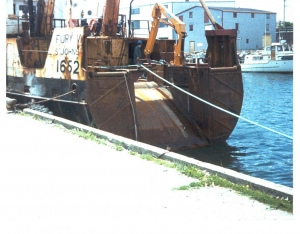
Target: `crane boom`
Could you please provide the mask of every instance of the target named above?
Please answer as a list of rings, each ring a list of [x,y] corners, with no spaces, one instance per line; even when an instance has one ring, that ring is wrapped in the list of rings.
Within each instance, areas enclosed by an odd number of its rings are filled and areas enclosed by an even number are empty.
[[[208,8],[203,0],[199,0],[200,2],[200,3],[204,9],[209,18],[215,29],[225,29],[217,23],[216,22],[213,17]]]
[[[106,36],[115,36],[117,32],[117,28],[119,11],[120,0],[106,0],[105,6],[105,10],[103,15],[102,30],[102,34]]]
[[[51,24],[53,16],[55,1],[56,0],[39,0],[37,4],[37,10],[35,34],[37,36],[47,36],[52,34],[51,29],[52,25]]]
[[[151,29],[144,52],[146,56],[151,54],[155,43],[159,25],[160,22],[162,22],[174,28],[174,29],[178,36],[177,43],[178,44],[174,44],[174,64],[177,65],[182,65],[183,63],[182,49],[183,45],[183,39],[187,36],[185,28],[185,23],[184,23],[176,16],[168,11],[163,5],[156,3],[153,8],[152,12],[152,16],[153,20],[152,22]],[[171,23],[165,21],[161,19],[161,17],[162,13]]]

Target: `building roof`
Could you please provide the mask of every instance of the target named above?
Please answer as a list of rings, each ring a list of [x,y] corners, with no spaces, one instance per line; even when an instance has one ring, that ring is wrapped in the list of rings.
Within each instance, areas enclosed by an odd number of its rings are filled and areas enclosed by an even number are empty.
[[[243,8],[227,7],[207,7],[210,9],[214,9],[224,11],[233,12],[250,13],[274,13],[275,15],[275,12],[273,12],[262,10],[255,9],[249,8]]]
[[[259,13],[263,14],[267,13],[276,14],[275,12],[266,11],[264,10],[260,10],[248,8],[244,8],[226,7],[213,7],[211,6],[207,8],[211,9],[218,10],[226,12],[249,13]],[[176,14],[177,15],[185,12],[190,10],[194,8],[199,8],[197,7],[203,8],[200,6],[194,6],[187,9]]]

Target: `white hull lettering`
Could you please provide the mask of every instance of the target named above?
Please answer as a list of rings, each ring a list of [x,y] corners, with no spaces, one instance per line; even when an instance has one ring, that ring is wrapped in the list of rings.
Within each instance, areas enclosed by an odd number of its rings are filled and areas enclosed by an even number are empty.
[[[56,35],[56,43],[60,42],[61,43],[72,43],[73,34],[66,34],[64,35]]]
[[[55,51],[56,55],[70,55],[68,54],[73,55],[78,55],[78,49],[74,49],[62,48],[56,48]]]

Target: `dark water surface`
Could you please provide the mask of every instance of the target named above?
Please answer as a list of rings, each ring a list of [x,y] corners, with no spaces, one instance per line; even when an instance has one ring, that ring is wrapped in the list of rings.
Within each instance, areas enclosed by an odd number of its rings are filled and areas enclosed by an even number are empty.
[[[179,153],[199,160],[221,166],[252,176],[290,187],[293,187],[293,140],[279,134],[272,132],[241,119],[240,118],[232,134],[226,143],[204,148],[181,151]],[[293,138],[293,74],[253,73],[243,73],[244,91],[244,98],[242,110],[240,116],[271,129],[289,136]]]

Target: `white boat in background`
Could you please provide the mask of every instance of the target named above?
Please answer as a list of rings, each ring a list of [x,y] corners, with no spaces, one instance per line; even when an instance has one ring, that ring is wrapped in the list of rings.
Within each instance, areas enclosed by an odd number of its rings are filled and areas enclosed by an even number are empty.
[[[250,54],[244,55],[244,59],[240,62],[242,72],[261,72],[284,73],[293,73],[293,52],[291,48],[286,46],[279,43],[272,43],[272,45],[270,48],[266,48],[264,52],[254,54]],[[269,53],[266,52],[270,49]]]

